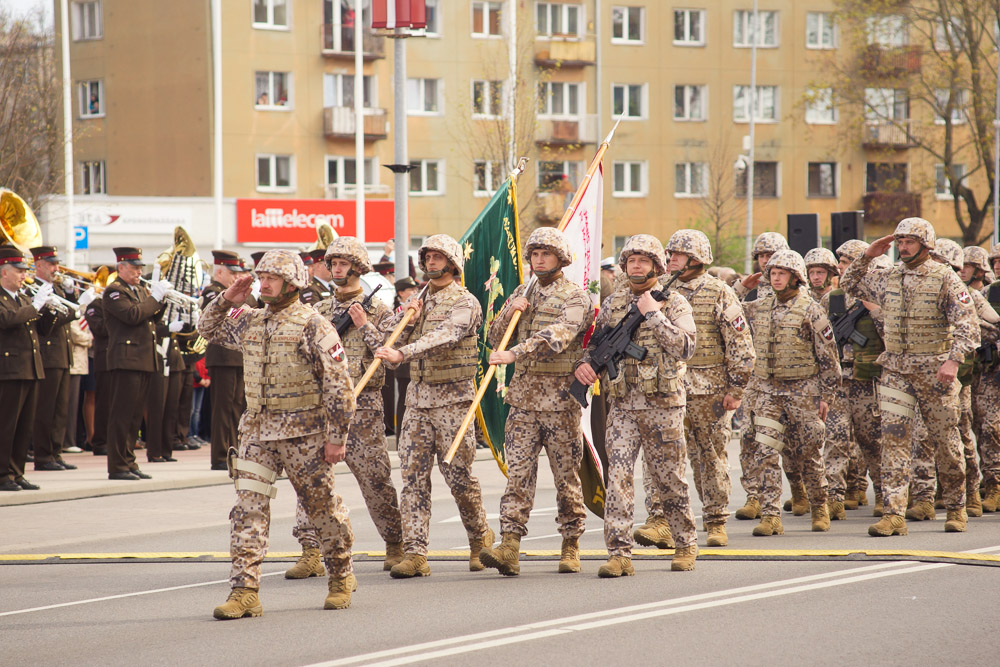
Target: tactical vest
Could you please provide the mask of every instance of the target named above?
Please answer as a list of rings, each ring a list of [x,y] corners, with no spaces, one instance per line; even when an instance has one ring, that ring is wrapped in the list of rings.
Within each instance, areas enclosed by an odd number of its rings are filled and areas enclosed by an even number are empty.
[[[725,354],[721,332],[715,316],[715,307],[723,290],[721,282],[709,279],[705,281],[701,287],[690,296],[690,302],[696,327],[696,345],[693,357],[686,362],[689,368],[706,368],[722,365],[725,360]]]
[[[356,387],[374,358],[360,331],[352,323],[341,340],[347,357],[348,368],[352,381]],[[364,392],[381,390],[384,384],[385,376],[385,366],[380,364],[364,388]],[[354,303],[360,303],[361,299],[355,299],[350,301],[337,304],[331,316],[331,321],[347,310]]]
[[[446,351],[436,351],[429,357],[423,358],[411,363],[411,379],[433,384],[475,379],[478,366],[478,337],[476,332],[472,331],[458,342],[455,346]],[[434,305],[432,309],[424,311],[412,337],[412,341],[418,340],[441,325],[449,316],[453,307],[466,292],[462,288],[451,288],[446,291]]]
[[[854,380],[868,381],[881,376],[882,368],[876,361],[879,356],[885,349],[883,340],[870,313],[866,313],[855,322],[855,329],[861,334],[867,338],[867,343],[863,347],[851,341],[853,356],[853,376]],[[840,288],[830,291],[830,316],[832,320],[841,317],[847,313],[845,294]],[[840,304],[836,306],[838,296]]]
[[[304,327],[315,311],[302,303],[294,303],[289,306],[283,320],[269,337],[265,337],[265,319],[261,316],[257,316],[246,332],[244,339],[245,379],[245,393],[248,411],[255,414],[265,407],[272,412],[299,412],[319,409],[321,404],[321,388],[311,366],[298,351]]]
[[[663,350],[655,337],[651,326],[642,323],[636,334],[634,341],[637,345],[647,348],[647,355],[641,362],[627,356],[621,364],[621,374],[616,381],[607,383],[608,395],[614,398],[625,397],[630,389],[637,389],[645,394],[671,394],[679,391],[681,366],[680,362]],[[631,290],[625,289],[616,292],[608,298],[605,307],[610,309],[610,321],[616,323],[625,316],[631,303]]]
[[[896,268],[890,274],[887,281],[883,310],[885,321],[885,341],[886,350],[893,353],[938,354],[950,351],[952,344],[952,328],[944,314],[938,309],[937,302],[946,273],[952,270],[948,267],[932,262],[931,272],[927,274],[911,274],[913,299],[904,302],[902,284],[903,276],[902,269]]]
[[[804,340],[799,333],[808,309],[813,302],[809,295],[800,292],[791,303],[790,310],[776,326],[773,320],[773,312],[778,299],[773,295],[763,299],[757,311],[763,316],[755,318],[754,342],[757,360],[754,367],[755,373],[759,378],[788,380],[809,378],[817,374],[819,367],[810,341]]]
[[[518,328],[519,340],[526,340],[551,325],[556,323],[563,311],[563,304],[578,288],[571,281],[560,280],[554,291],[531,306],[532,313],[529,322],[522,320]],[[581,355],[584,332],[579,333],[569,345],[560,353],[542,360],[536,359],[525,359],[517,363],[518,374],[524,372],[541,375],[569,375],[573,373],[575,364]]]

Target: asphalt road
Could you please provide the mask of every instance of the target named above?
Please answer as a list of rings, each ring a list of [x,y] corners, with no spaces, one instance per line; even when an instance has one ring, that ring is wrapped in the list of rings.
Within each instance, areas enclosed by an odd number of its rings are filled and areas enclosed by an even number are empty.
[[[210,614],[228,595],[228,563],[162,558],[162,554],[203,554],[228,551],[228,511],[234,496],[230,485],[0,508],[0,554],[145,554],[155,561],[25,563],[0,559],[0,664],[155,665],[473,664],[486,662],[513,665],[698,664],[797,665],[894,664],[907,665],[996,664],[999,643],[993,606],[1000,583],[1000,568],[940,562],[777,559],[773,554],[753,560],[699,560],[695,572],[671,573],[669,558],[636,559],[637,577],[601,581],[595,574],[603,559],[592,555],[579,575],[557,575],[554,556],[525,561],[520,578],[503,578],[491,570],[471,574],[463,560],[433,560],[430,578],[396,581],[381,570],[381,562],[360,555],[355,566],[360,586],[348,611],[322,611],[326,578],[290,582],[281,576],[288,562],[265,562],[261,594],[264,614],[261,618],[216,622]],[[910,526],[910,536],[876,540],[867,536],[871,507],[851,512],[828,533],[810,533],[808,517],[785,517],[785,536],[759,539],[749,535],[755,522],[729,521],[730,547],[711,551],[741,554],[749,550],[936,550],[1000,555],[1000,514],[972,520],[968,534],[944,534],[943,518]],[[543,458],[536,506],[522,550],[558,550],[552,479]],[[466,538],[444,480],[435,472],[431,549],[467,549]],[[358,553],[383,549],[350,475],[337,475],[338,489],[351,509]],[[294,496],[285,480],[273,505],[271,553],[298,552],[293,538]],[[493,529],[505,480],[490,460],[476,463]],[[602,522],[590,516],[582,547],[603,550]],[[736,469],[732,508],[743,504]]]

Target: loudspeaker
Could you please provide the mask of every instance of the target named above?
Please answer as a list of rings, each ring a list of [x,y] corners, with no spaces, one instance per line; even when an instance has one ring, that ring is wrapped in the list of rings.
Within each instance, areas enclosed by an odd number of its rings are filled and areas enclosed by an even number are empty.
[[[831,214],[831,249],[835,252],[844,242],[854,239],[864,240],[864,210],[858,210],[856,211],[835,212]]]
[[[818,214],[787,214],[787,238],[790,248],[803,256],[810,250],[820,246],[819,219]]]

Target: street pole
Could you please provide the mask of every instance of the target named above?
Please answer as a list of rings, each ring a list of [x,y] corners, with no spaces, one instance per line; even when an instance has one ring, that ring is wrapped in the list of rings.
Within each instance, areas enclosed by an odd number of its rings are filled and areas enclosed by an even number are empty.
[[[355,0],[354,31],[355,52],[354,57],[354,103],[355,125],[355,160],[356,182],[356,237],[363,245],[365,241],[365,207],[364,136],[363,74],[363,19],[362,0]]]
[[[1000,62],[998,62],[997,71],[994,129],[995,136],[994,157],[993,202],[993,244],[1000,243],[1000,207],[997,200],[1000,195]],[[1000,16],[998,16],[998,24],[1000,24]]]
[[[758,0],[754,0],[751,21],[752,33],[751,54],[751,75],[749,95],[749,140],[750,144],[748,153],[749,161],[747,168],[747,207],[745,273],[749,274],[752,270],[753,230],[754,169],[755,153],[755,112],[757,49],[759,27],[758,18]]]
[[[216,229],[215,248],[222,249],[224,241],[223,220],[223,141],[222,132],[223,120],[222,107],[223,103],[222,88],[222,40],[221,0],[212,0],[211,6],[212,26],[213,82],[213,194],[216,222]]]
[[[397,30],[397,35],[394,41],[394,161],[397,166],[409,165],[407,142],[407,128],[408,122],[406,96],[406,47],[405,30]],[[410,242],[408,222],[408,200],[409,172],[400,168],[394,172],[394,227],[395,249],[395,275],[398,280],[409,275],[409,250]]]
[[[72,88],[70,58],[70,27],[68,13],[68,0],[61,0],[60,6],[61,40],[62,59],[64,156],[64,181],[66,204],[65,252],[68,266],[75,268],[74,195],[73,131],[72,120]]]
[[[508,138],[509,143],[508,150],[508,163],[506,171],[510,172],[516,168],[515,123],[517,79],[517,3],[512,0],[508,3],[510,8],[510,29],[508,55],[510,73],[509,77],[508,104],[509,119]],[[487,170],[491,169],[488,164]],[[490,183],[495,187],[498,185]]]

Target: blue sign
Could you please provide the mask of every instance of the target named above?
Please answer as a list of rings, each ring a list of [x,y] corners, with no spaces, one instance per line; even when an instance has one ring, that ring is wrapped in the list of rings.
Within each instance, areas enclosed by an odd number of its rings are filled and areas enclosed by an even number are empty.
[[[89,250],[89,232],[87,227],[83,226],[74,226],[74,239],[75,243],[74,248],[76,250]]]

